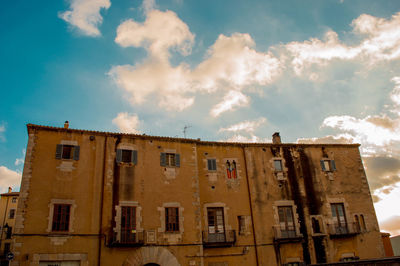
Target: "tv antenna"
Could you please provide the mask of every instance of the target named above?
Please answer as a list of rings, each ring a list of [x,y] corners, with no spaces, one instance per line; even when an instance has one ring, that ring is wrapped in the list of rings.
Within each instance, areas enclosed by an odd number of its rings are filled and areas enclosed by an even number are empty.
[[[186,135],[187,129],[192,127],[193,126],[185,125],[183,129],[184,138],[186,138]]]

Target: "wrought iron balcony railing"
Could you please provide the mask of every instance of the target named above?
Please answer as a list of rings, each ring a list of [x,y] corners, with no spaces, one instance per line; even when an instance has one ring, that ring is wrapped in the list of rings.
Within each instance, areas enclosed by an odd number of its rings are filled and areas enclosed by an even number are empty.
[[[225,232],[219,233],[210,233],[207,231],[203,231],[203,245],[207,247],[216,247],[233,246],[236,241],[236,234],[235,230],[225,230]]]
[[[303,235],[302,234],[297,232],[295,227],[293,226],[287,226],[283,227],[279,225],[277,225],[273,227],[274,231],[274,239],[277,241],[300,241],[303,237]]]
[[[356,223],[334,223],[332,224],[328,224],[328,231],[331,237],[350,237],[359,234],[361,231],[359,225]]]
[[[137,232],[136,230],[130,229],[121,229],[119,233],[115,232],[114,233],[113,239],[111,245],[112,246],[139,246],[144,244],[144,231]]]

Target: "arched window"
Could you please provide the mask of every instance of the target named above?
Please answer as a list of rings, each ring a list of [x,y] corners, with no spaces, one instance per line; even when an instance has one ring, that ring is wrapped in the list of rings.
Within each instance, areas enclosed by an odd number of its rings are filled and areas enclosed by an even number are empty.
[[[366,231],[367,229],[366,228],[365,219],[364,221],[364,217],[361,213],[360,217],[360,221],[361,229],[362,231]]]
[[[354,218],[355,228],[356,232],[360,232],[361,228],[359,219],[358,215],[355,215]]]
[[[313,217],[312,220],[312,224],[313,232],[314,234],[319,233],[321,233],[321,230],[319,222],[316,218]]]

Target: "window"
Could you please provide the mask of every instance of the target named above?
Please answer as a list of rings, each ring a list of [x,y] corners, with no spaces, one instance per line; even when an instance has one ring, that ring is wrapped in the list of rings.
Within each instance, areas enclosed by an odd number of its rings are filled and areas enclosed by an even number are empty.
[[[234,159],[231,163],[228,159],[226,162],[227,174],[228,179],[235,179],[237,178],[237,174],[236,163]]]
[[[179,208],[175,207],[168,207],[166,208],[165,209],[165,231],[168,232],[179,232]]]
[[[274,160],[274,165],[275,171],[282,171],[283,167],[282,169],[282,160],[278,159],[280,160]]]
[[[180,154],[172,153],[161,153],[160,156],[160,164],[161,166],[176,167],[180,167]]]
[[[207,159],[207,164],[209,172],[210,171],[215,171],[217,170],[216,159]]]
[[[223,207],[209,207],[208,209],[207,207],[208,225],[208,230],[209,234],[224,234],[225,231],[224,226],[224,220]]]
[[[56,151],[56,159],[77,160],[79,160],[80,146],[74,145],[57,144]]]
[[[17,201],[17,197],[13,197],[12,199],[12,203],[16,203]]]
[[[335,162],[334,160],[325,159],[320,161],[322,170],[326,172],[335,171],[336,171],[336,167]]]
[[[362,231],[366,231],[367,229],[366,230],[366,225],[364,217],[365,216],[361,214],[360,217],[360,227]]]
[[[320,223],[318,219],[314,217],[312,217],[312,225],[313,233],[316,234],[322,233],[321,230]]]
[[[12,227],[9,226],[4,228],[7,228],[6,237],[6,239],[11,239],[12,233]]]
[[[10,209],[9,214],[9,219],[14,219],[15,217],[15,209]]]
[[[137,151],[135,150],[117,149],[116,155],[116,159],[117,163],[130,163],[137,164]]]
[[[52,231],[59,232],[64,232],[69,231],[69,227],[70,215],[71,205],[69,204],[54,204],[53,214],[52,227]]]
[[[345,215],[344,206],[344,204],[342,203],[332,203],[331,206],[331,210],[334,223],[334,227],[337,234],[347,233],[348,232],[347,227],[347,223]]]
[[[120,242],[123,243],[135,243],[136,241],[136,207],[126,206],[122,206],[121,209],[121,238]]]
[[[244,235],[246,231],[246,217],[244,216],[238,216],[238,231],[240,235]]]
[[[10,251],[10,249],[11,243],[5,243],[4,246],[4,253],[3,253],[5,257]]]
[[[278,206],[279,226],[281,233],[281,237],[284,238],[296,237],[296,233],[294,219],[293,213],[292,206]]]

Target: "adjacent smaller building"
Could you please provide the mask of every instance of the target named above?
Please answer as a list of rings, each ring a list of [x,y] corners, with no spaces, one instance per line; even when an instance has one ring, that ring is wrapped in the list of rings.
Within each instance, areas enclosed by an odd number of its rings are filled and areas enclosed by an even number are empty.
[[[16,213],[18,200],[19,196],[19,192],[13,192],[10,186],[7,193],[0,194],[0,219],[1,223],[0,232],[0,259],[3,266],[3,262],[6,261],[5,257],[12,247],[12,235],[15,222]]]

